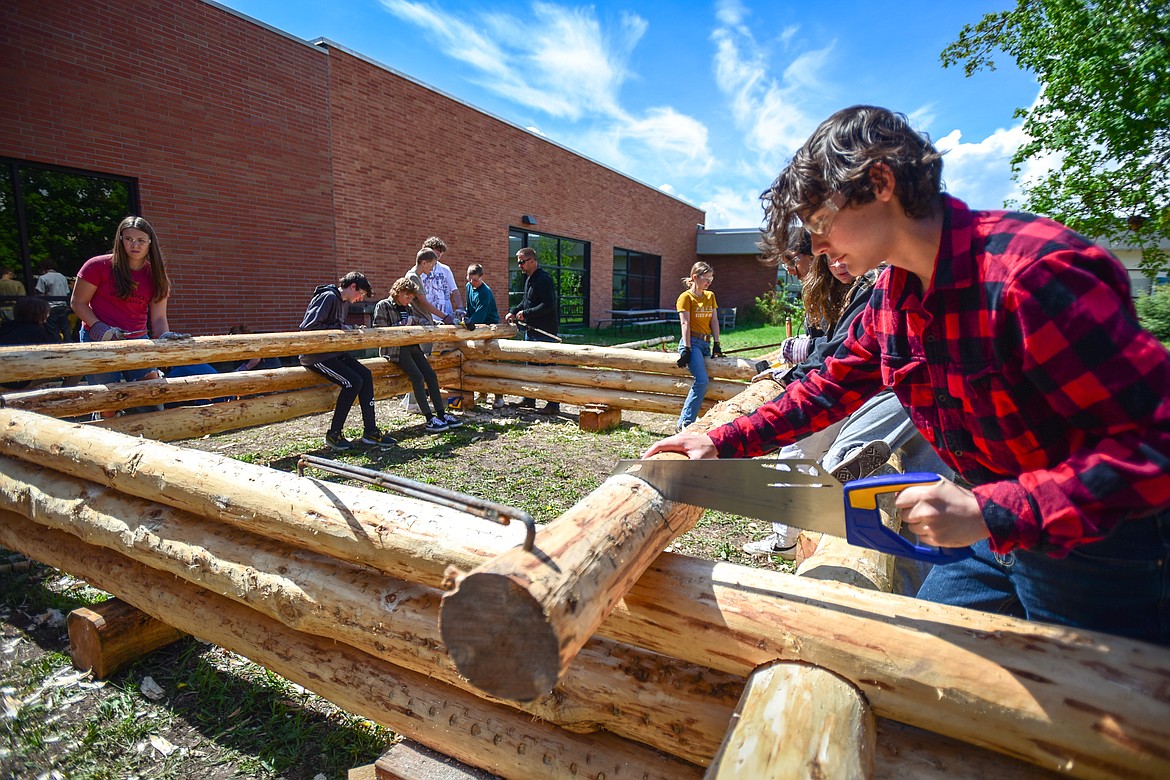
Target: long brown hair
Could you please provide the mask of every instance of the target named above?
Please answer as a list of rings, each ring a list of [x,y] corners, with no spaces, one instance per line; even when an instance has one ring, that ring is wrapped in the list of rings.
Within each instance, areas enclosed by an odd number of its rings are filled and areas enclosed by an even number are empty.
[[[805,309],[807,322],[826,330],[830,329],[838,321],[846,306],[852,285],[838,280],[829,270],[828,256],[823,253],[814,257],[811,268],[802,281],[801,293]]]
[[[123,231],[127,229],[136,229],[145,232],[150,240],[148,247],[148,257],[154,288],[153,302],[158,302],[168,297],[170,292],[170,283],[157,237],[152,226],[143,217],[129,216],[121,221],[116,232],[112,253],[112,266],[116,297],[126,299],[131,295],[135,287],[129,263],[129,258],[125,250],[122,238]]]

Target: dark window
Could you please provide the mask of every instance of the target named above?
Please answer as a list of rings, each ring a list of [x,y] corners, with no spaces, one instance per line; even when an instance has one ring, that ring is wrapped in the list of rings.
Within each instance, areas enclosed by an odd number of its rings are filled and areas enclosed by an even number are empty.
[[[531,247],[536,250],[539,265],[552,276],[558,295],[559,316],[561,325],[584,325],[588,304],[590,253],[590,246],[588,242],[511,228],[509,232],[509,308],[518,304],[522,298],[524,276],[515,263],[515,252],[524,247]]]
[[[125,216],[139,213],[137,186],[133,179],[5,158],[0,159],[0,266],[13,269],[15,278],[23,281],[27,289],[32,290],[37,271],[43,262],[50,260],[62,274],[73,278],[85,259],[111,251],[117,226]]]
[[[619,248],[615,248],[613,268],[613,309],[651,309],[659,307],[661,260],[659,256]]]

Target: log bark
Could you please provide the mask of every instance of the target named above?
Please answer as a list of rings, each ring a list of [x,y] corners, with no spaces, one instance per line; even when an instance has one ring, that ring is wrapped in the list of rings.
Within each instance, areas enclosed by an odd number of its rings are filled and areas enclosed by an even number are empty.
[[[95,679],[104,680],[123,667],[186,636],[184,633],[118,599],[111,599],[101,603],[72,610],[67,617],[67,625],[72,663],[79,670],[91,670]]]
[[[550,691],[582,645],[663,548],[694,525],[703,510],[692,507],[674,507],[645,482],[623,475],[612,477],[538,534],[534,550],[514,549],[455,580],[456,587],[443,598],[440,626],[444,640],[458,669],[475,685],[499,698],[527,701]],[[759,384],[749,387],[736,402],[757,405],[773,390]],[[724,405],[703,420],[732,419],[739,406]],[[528,659],[522,666],[514,663],[516,656]]]
[[[370,328],[348,331],[335,330],[197,337],[177,341],[143,340],[37,346],[0,347],[0,376],[11,382],[58,376],[72,376],[111,370],[180,365],[257,357],[280,357],[332,351],[349,351],[424,342],[465,344],[514,336],[518,330],[512,325],[477,326],[473,332],[455,326]]]
[[[72,555],[67,533],[50,530],[11,512],[0,511],[0,544],[78,576],[186,632],[240,654],[326,698],[345,710],[372,720],[464,762],[510,778],[545,780],[551,776],[594,778],[644,777],[648,780],[677,780],[700,777],[700,767],[605,732],[580,736],[500,704],[494,704],[420,674],[401,669],[341,643],[291,630],[278,622],[209,591],[179,580],[102,548],[88,546]]]
[[[81,424],[69,423],[26,412],[0,409],[0,453],[115,489],[125,494],[155,501],[304,548],[352,562],[365,564],[400,578],[438,586],[449,563],[468,568],[524,540],[522,528],[499,529],[487,520],[471,519],[467,514],[409,497],[370,491],[296,476],[211,453],[180,448]]]
[[[4,457],[0,461],[0,508],[11,510],[48,527],[72,534],[71,549],[87,544],[109,549],[147,566],[225,596],[298,631],[339,641],[386,661],[461,688],[468,688],[444,653],[438,630],[440,591],[309,552],[145,500],[126,497],[108,488],[41,469]],[[603,639],[590,639],[555,691],[522,707],[527,713],[573,731],[588,732],[603,729],[698,763],[707,764],[718,747],[743,684],[743,678],[678,661],[670,657]]]
[[[639,371],[689,377],[689,370],[677,366],[678,355],[588,345],[570,345],[528,341],[495,340],[468,342],[459,346],[468,359],[513,362],[533,362]],[[748,381],[757,373],[756,361],[728,357],[724,358],[707,358],[706,365],[711,378]]]
[[[486,392],[530,397],[581,406],[600,403],[627,410],[676,415],[682,407],[683,397],[612,390],[580,388],[562,385],[526,382],[498,378],[482,377],[464,374],[460,388],[469,392]],[[705,411],[711,408],[715,402],[707,398],[701,407]]]
[[[850,780],[873,777],[875,750],[875,719],[863,695],[851,682],[823,669],[802,664],[782,662],[757,669],[750,677],[726,737],[705,775],[706,780],[736,780],[740,778],[815,778]]]
[[[684,399],[694,382],[693,377],[675,377],[644,372],[558,366],[530,366],[479,360],[468,360],[463,363],[463,372],[469,376],[502,378],[531,383],[535,385],[567,385],[584,388],[660,394]],[[745,389],[744,382],[713,379],[708,385],[706,398],[716,401],[728,400]]]
[[[186,401],[245,396],[315,387],[335,387],[321,376],[302,366],[261,371],[238,372],[92,386],[88,385],[8,393],[0,397],[0,406],[62,417],[78,416],[104,410],[113,410]],[[359,361],[368,368],[376,380],[404,377],[401,369],[394,363],[380,357]],[[460,362],[458,352],[434,357],[432,364],[436,369],[457,367]]]

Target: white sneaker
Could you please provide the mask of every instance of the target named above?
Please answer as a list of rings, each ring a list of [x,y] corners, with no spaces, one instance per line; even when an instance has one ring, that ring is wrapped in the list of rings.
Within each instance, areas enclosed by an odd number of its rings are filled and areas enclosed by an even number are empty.
[[[791,533],[791,529],[786,529],[786,533],[772,533],[760,540],[744,544],[742,549],[746,553],[752,555],[770,555],[786,560],[795,560],[797,546],[794,538],[790,543],[788,536],[799,535]]]

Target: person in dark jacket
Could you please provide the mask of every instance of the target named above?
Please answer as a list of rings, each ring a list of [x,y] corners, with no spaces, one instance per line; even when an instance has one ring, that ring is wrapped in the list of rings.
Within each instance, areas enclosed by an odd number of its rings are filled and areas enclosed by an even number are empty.
[[[522,299],[518,305],[511,308],[506,317],[508,324],[517,324],[525,329],[525,340],[544,342],[557,342],[559,317],[555,284],[551,276],[539,266],[535,249],[526,246],[516,253],[518,264],[525,277]],[[548,415],[555,415],[560,413],[559,402],[549,401],[538,413]],[[523,398],[516,406],[535,408],[535,398]]]
[[[0,322],[0,346],[17,346],[55,343],[57,341],[47,330],[46,323],[50,315],[51,307],[48,301],[38,296],[27,296],[17,300],[13,307],[13,319]],[[4,388],[23,389],[31,386],[29,381],[10,383],[3,383]]]
[[[330,427],[325,437],[326,445],[334,450],[348,450],[353,444],[343,436],[344,424],[355,399],[359,399],[363,422],[363,433],[361,443],[385,448],[395,445],[396,441],[382,433],[376,425],[374,405],[373,379],[370,371],[346,351],[299,355],[299,363],[341,387]],[[334,284],[316,286],[299,330],[354,329],[346,321],[349,305],[364,300],[373,290],[363,273],[351,272]]]

